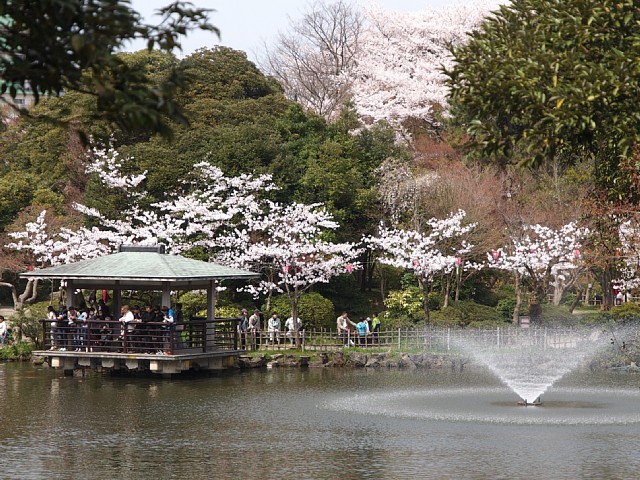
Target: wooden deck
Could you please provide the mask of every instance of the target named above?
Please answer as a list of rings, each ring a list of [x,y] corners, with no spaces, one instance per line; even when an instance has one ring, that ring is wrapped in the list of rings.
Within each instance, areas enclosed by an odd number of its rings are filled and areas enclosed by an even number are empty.
[[[76,326],[52,326],[50,320],[43,320],[43,349],[34,351],[32,356],[46,359],[47,363],[53,368],[64,370],[67,374],[79,369],[89,369],[99,371],[150,372],[165,375],[175,374],[191,370],[223,370],[233,366],[242,350],[238,349],[238,341],[235,319],[192,319],[188,322],[168,325],[155,323],[146,324],[141,328],[126,331],[126,327],[121,330],[117,322],[96,321],[90,322],[86,327]],[[103,333],[107,326],[110,334]]]
[[[235,350],[215,350],[206,352],[190,350],[179,350],[171,354],[126,353],[110,352],[86,352],[39,350],[33,352],[33,356],[45,358],[48,364],[53,368],[64,370],[66,373],[79,369],[89,369],[97,371],[124,371],[139,372],[146,371],[158,374],[175,374],[191,370],[223,370],[234,366],[241,351]]]

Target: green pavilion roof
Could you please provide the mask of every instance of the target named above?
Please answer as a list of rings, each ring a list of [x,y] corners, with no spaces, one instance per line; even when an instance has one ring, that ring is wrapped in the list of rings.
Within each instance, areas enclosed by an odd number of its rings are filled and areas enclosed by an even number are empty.
[[[167,285],[173,288],[205,288],[212,280],[233,279],[249,279],[259,277],[257,273],[227,267],[212,263],[190,259],[181,256],[147,251],[126,251],[101,257],[53,267],[35,270],[20,274],[24,278],[72,280],[74,286],[83,288],[94,287],[108,288],[116,285],[122,288],[152,288]]]

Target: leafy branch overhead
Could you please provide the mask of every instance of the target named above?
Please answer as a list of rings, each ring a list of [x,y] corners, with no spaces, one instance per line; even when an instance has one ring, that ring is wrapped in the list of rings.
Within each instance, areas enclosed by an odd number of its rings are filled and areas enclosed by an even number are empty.
[[[149,50],[158,49],[169,52],[181,48],[180,37],[195,29],[207,30],[219,35],[219,30],[208,22],[211,10],[192,7],[188,2],[175,2],[156,11],[162,20],[158,25],[144,24],[138,12],[131,8],[128,0],[41,0],[36,2],[0,0],[0,69],[3,78],[0,93],[9,95],[14,99],[20,94],[31,93],[37,102],[44,96],[59,96],[65,92],[74,91],[95,95],[101,115],[125,131],[145,129],[160,133],[166,137],[171,135],[168,118],[186,124],[186,119],[174,98],[177,89],[184,85],[184,77],[179,67],[172,68],[160,83],[152,84],[144,71],[130,66],[117,55],[129,42],[144,39]]]
[[[516,154],[525,153],[522,163],[530,167],[563,152],[580,153],[585,157],[594,159],[604,175],[620,173],[615,163],[620,155],[629,156],[633,145],[639,141],[639,118],[636,102],[640,90],[638,57],[640,45],[640,12],[636,1],[584,0],[515,0],[509,4],[502,6],[475,31],[471,33],[469,42],[454,49],[455,65],[447,71],[451,93],[452,114],[462,124],[467,124],[472,150],[481,155],[488,155],[507,162]]]

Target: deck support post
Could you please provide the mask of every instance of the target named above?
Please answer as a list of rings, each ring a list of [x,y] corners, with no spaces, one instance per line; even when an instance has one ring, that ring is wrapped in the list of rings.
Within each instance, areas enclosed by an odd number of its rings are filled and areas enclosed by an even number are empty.
[[[211,321],[215,319],[215,309],[217,293],[217,281],[213,280],[209,283],[207,290],[207,320],[210,320],[206,325],[206,347],[207,351],[213,351],[215,344],[215,329],[214,325]]]

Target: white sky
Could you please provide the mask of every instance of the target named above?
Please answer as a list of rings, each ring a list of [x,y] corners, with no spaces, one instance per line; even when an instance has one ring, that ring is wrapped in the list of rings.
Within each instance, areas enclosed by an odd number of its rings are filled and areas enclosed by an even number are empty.
[[[197,7],[215,9],[211,15],[212,23],[222,31],[220,41],[212,32],[193,32],[182,40],[183,55],[188,55],[199,48],[223,45],[239,50],[245,51],[250,59],[255,61],[262,53],[264,42],[271,43],[278,31],[286,31],[290,18],[297,19],[307,10],[310,0],[189,0]],[[437,8],[461,2],[454,0],[376,0],[377,4],[388,10],[416,11],[428,8]],[[157,8],[170,4],[172,0],[131,0],[132,7],[140,13],[148,23],[153,23],[153,13]],[[139,45],[132,45],[128,50],[138,50],[145,47],[143,43]],[[354,3],[368,4],[368,1],[360,2],[354,0]]]

